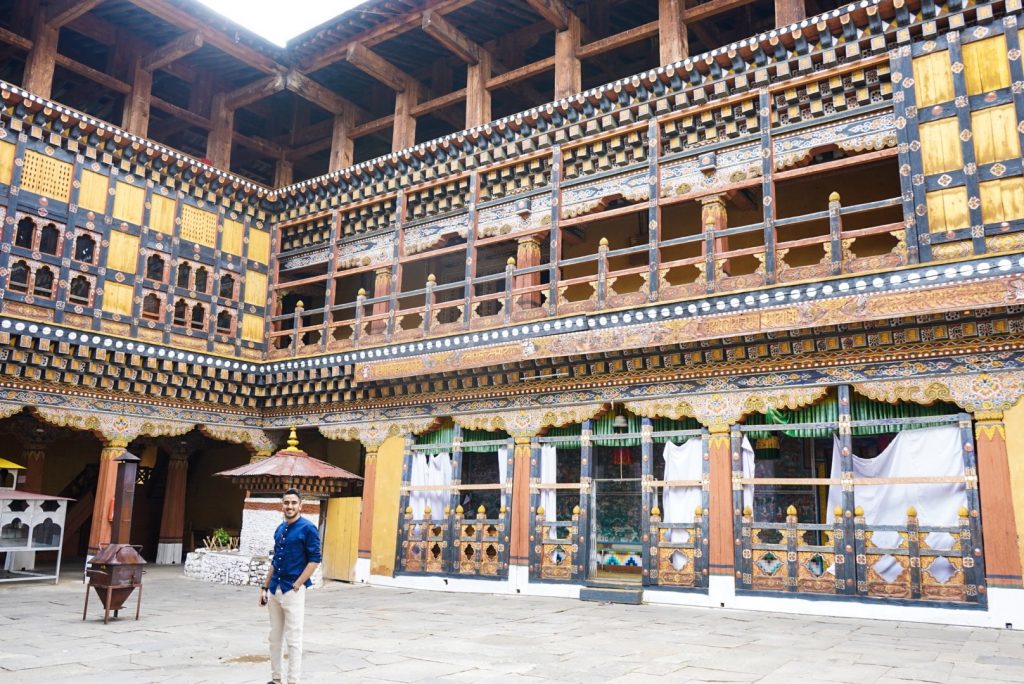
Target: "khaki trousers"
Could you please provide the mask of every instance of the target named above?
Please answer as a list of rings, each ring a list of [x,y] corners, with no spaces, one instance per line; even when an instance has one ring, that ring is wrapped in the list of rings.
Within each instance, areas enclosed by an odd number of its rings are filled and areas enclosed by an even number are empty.
[[[280,589],[269,596],[270,631],[269,640],[271,657],[272,677],[273,681],[282,681],[282,646],[287,643],[288,655],[288,684],[298,684],[301,674],[302,647],[305,597],[306,593],[305,587],[300,587],[298,591],[283,593]]]

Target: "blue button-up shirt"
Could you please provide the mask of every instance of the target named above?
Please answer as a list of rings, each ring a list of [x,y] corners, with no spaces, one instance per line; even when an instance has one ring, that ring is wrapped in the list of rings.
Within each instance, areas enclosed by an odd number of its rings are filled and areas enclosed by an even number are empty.
[[[275,533],[274,555],[272,561],[273,571],[269,587],[270,593],[275,593],[279,586],[283,594],[292,590],[296,581],[309,562],[320,563],[322,559],[318,529],[312,522],[300,516],[294,523],[281,522]],[[313,584],[308,578],[303,585],[308,587]]]

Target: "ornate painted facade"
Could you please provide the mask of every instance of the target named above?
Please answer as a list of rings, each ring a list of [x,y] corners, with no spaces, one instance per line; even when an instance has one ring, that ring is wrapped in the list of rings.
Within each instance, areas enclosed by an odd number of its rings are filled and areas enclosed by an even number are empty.
[[[1024,72],[1021,60],[1021,2],[873,0],[839,9],[299,183],[264,187],[15,86],[0,82],[0,365],[0,415],[29,411],[42,423],[94,433],[109,450],[142,437],[181,436],[193,430],[266,456],[292,424],[364,446],[358,575],[362,580],[439,588],[435,578],[538,593],[578,594],[598,566],[634,566],[648,601],[855,614],[866,596],[914,606],[913,619],[1004,625],[1024,601],[1019,531],[1024,523],[1024,455],[1007,416],[1024,393]],[[950,525],[927,525],[911,510],[898,524],[874,525],[855,504],[852,451],[859,427],[894,433],[932,423],[958,427],[964,458],[957,483],[968,493]],[[664,520],[658,502],[674,484],[659,468],[655,445],[686,437],[701,440],[704,468],[686,483],[702,497],[690,522]],[[607,464],[635,467],[639,530],[636,541],[604,542],[594,484]],[[742,470],[743,435],[762,433],[766,444],[805,439],[807,476],[776,479]],[[793,504],[772,521],[744,499],[745,488],[798,486],[812,499],[831,486],[847,498],[833,512],[814,502],[814,520]],[[950,406],[944,417],[856,417],[855,404]],[[455,465],[448,482],[428,485],[415,479],[413,461],[444,451]],[[573,454],[569,480],[544,480],[541,465],[548,446]],[[797,428],[766,427],[765,415],[798,415],[816,405],[834,412]],[[504,453],[489,482],[461,482],[475,455]],[[636,432],[594,432],[603,415],[639,420]],[[882,556],[902,565],[894,581],[874,569]],[[955,540],[949,549],[930,548],[924,538],[934,532]],[[813,472],[842,454],[842,477]],[[936,562],[954,569],[945,582],[926,571]],[[502,503],[465,509],[488,491]],[[439,496],[440,508],[413,506],[419,496]],[[898,535],[895,547],[873,543],[888,531]]]

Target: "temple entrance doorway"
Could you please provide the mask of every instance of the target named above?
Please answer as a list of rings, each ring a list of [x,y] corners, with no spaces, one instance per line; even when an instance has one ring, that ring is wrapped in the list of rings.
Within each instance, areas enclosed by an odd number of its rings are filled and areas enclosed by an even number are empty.
[[[591,492],[591,510],[595,512],[591,529],[591,554],[588,578],[591,582],[641,584],[644,564],[643,533],[643,500],[641,483],[642,469],[641,447],[635,438],[603,442],[598,440],[594,447],[595,475]]]

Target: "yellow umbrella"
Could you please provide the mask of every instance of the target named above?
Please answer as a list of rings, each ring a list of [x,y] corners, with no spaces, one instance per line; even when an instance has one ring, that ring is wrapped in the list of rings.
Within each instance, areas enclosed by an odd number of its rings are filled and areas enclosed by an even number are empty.
[[[17,464],[5,459],[0,458],[0,469],[25,469],[25,467]]]

